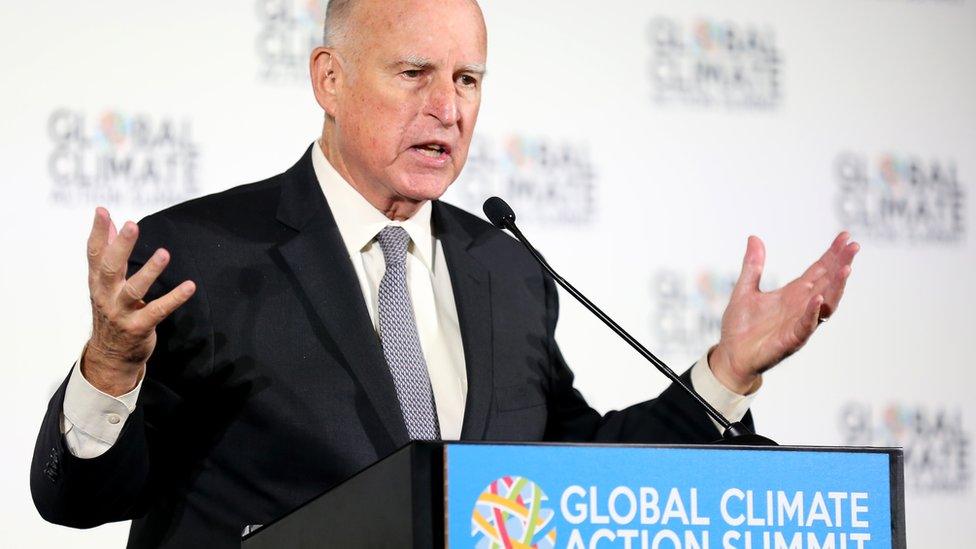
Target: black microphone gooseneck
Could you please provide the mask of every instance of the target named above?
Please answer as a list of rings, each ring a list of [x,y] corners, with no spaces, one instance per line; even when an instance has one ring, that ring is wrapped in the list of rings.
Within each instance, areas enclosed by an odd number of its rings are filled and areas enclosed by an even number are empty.
[[[677,384],[695,400],[723,429],[722,443],[759,446],[776,445],[772,440],[753,433],[740,422],[731,422],[726,418],[692,388],[685,383],[676,373],[568,282],[557,273],[531,244],[515,224],[515,213],[503,199],[491,196],[483,205],[483,209],[490,222],[500,229],[508,229],[526,248],[529,252],[556,282],[661,372],[673,382]]]

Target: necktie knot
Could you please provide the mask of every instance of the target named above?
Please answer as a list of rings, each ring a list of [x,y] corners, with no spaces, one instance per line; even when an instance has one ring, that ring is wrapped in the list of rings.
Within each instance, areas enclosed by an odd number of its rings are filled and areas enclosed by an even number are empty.
[[[410,237],[406,230],[399,226],[390,225],[381,230],[377,235],[377,239],[383,254],[388,269],[392,267],[402,267],[405,263],[408,245],[410,241]]]

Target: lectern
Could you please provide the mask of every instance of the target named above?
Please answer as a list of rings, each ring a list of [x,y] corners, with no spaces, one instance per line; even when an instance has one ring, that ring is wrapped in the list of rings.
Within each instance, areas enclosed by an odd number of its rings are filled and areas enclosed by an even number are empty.
[[[781,547],[826,549],[905,548],[903,457],[901,449],[863,448],[463,443],[417,443],[407,446],[281,518],[244,536],[243,549],[355,547],[428,548],[671,548],[776,549]]]

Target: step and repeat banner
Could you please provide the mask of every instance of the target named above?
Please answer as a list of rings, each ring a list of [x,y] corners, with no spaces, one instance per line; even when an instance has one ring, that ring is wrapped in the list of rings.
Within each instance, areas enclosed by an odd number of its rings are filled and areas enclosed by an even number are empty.
[[[557,269],[678,370],[693,364],[719,338],[720,320],[750,234],[762,236],[768,249],[763,289],[777,288],[801,273],[843,228],[862,244],[842,307],[802,351],[768,374],[753,408],[760,431],[784,444],[901,446],[905,448],[908,541],[911,547],[962,547],[976,535],[973,454],[976,414],[973,354],[976,266],[973,231],[976,172],[976,2],[969,0],[672,1],[485,0],[490,53],[481,116],[467,167],[444,198],[475,212],[490,194],[505,197],[518,212],[522,227]],[[308,85],[308,52],[319,42],[324,6],[316,0],[131,1],[59,2],[41,0],[0,5],[0,168],[3,253],[0,270],[4,441],[0,459],[0,546],[110,547],[124,543],[127,524],[76,531],[43,523],[30,502],[28,470],[34,438],[50,395],[66,375],[90,330],[84,245],[96,204],[108,207],[116,220],[135,219],[176,202],[267,177],[287,169],[321,131],[322,115]],[[558,337],[585,396],[602,412],[650,398],[666,386],[656,372],[564,295]]]

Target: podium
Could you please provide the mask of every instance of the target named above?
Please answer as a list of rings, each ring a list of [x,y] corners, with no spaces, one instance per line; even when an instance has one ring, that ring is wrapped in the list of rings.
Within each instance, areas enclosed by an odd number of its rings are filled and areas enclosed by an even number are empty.
[[[414,442],[274,522],[257,528],[242,539],[243,549],[344,547],[561,548],[627,548],[816,549],[905,548],[903,453],[898,448],[773,447]]]

